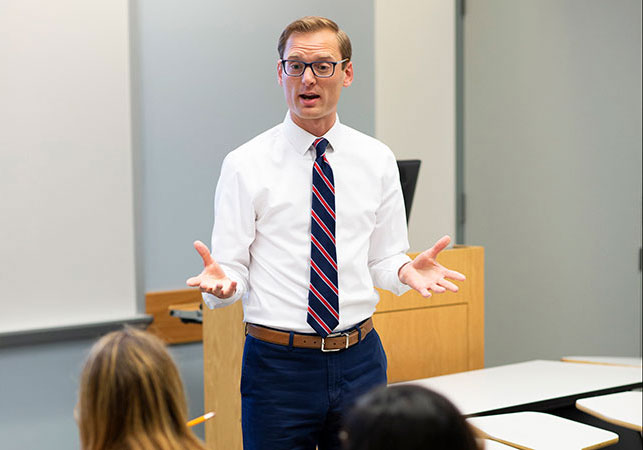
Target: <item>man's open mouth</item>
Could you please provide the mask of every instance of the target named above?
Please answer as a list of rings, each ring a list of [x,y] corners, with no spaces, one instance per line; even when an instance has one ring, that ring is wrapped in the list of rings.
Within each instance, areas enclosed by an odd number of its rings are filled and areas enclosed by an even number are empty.
[[[317,98],[319,98],[319,95],[315,94],[301,94],[300,97],[306,100],[311,100]]]

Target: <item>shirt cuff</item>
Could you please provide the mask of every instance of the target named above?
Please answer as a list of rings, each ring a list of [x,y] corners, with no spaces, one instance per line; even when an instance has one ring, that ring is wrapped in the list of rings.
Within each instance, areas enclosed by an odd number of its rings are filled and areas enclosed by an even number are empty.
[[[395,276],[397,280],[396,286],[392,289],[391,290],[395,295],[400,296],[412,289],[411,288],[411,287],[401,282],[399,279],[398,273],[399,269],[404,263],[398,267],[398,268],[395,273]]]
[[[401,282],[398,275],[399,269],[405,264],[411,261],[410,257],[405,254],[400,254],[392,257],[387,260],[384,267],[380,267],[382,277],[378,287],[388,290],[394,294],[399,296],[411,289],[409,286]]]

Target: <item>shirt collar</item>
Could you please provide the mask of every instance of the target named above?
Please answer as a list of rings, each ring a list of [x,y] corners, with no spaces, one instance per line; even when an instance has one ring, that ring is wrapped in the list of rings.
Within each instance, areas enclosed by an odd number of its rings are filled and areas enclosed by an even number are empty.
[[[285,136],[297,153],[304,155],[311,147],[311,145],[317,136],[315,136],[303,129],[294,123],[290,115],[290,111],[288,111],[283,123]],[[337,150],[341,140],[341,125],[338,115],[336,115],[336,119],[334,124],[328,132],[323,136],[330,142],[330,147],[333,151]]]

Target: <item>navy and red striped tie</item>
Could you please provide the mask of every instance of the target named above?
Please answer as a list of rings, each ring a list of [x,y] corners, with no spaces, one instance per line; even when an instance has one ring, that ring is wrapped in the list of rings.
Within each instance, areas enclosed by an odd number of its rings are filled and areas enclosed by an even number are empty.
[[[312,183],[311,253],[310,283],[308,296],[309,302],[308,307],[307,322],[321,337],[326,337],[339,324],[338,283],[337,262],[335,236],[335,198],[333,173],[325,154],[329,142],[324,138],[318,138],[313,142],[316,152],[316,158],[313,166]]]

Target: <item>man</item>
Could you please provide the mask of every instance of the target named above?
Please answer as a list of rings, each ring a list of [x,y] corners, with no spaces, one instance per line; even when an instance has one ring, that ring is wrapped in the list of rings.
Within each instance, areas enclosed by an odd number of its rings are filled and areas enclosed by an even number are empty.
[[[242,298],[247,331],[241,382],[244,449],[340,449],[337,432],[343,412],[357,396],[386,381],[386,358],[371,319],[378,297],[373,285],[400,294],[412,287],[427,298],[431,292],[457,291],[457,286],[446,279],[465,280],[463,275],[440,266],[434,259],[450,242],[446,236],[411,262],[406,254],[408,243],[403,201],[394,154],[383,144],[338,122],[337,107],[342,89],[350,86],[353,80],[350,39],[332,20],[307,16],[288,25],[279,39],[277,73],[289,111],[283,123],[261,134],[229,154],[224,161],[215,196],[215,219],[212,240],[214,258],[202,242],[194,243],[206,266],[201,274],[188,280],[188,285],[200,287],[209,308],[224,306]]]

